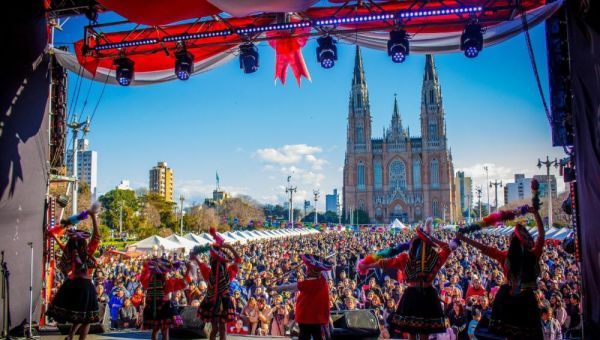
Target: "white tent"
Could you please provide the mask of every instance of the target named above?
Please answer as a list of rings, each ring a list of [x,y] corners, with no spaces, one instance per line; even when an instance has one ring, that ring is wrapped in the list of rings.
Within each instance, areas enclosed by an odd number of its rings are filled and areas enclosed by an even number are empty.
[[[404,229],[408,228],[407,226],[402,223],[402,222],[397,219],[395,219],[390,225],[389,227],[392,228],[400,229]]]
[[[206,233],[201,233],[203,234],[198,235],[202,238],[210,242],[211,243],[213,243],[215,241],[213,237],[210,234]]]
[[[230,238],[235,240],[235,242],[239,242],[243,244],[248,242],[247,241],[245,238],[244,238],[240,236],[233,232],[226,232],[228,233],[224,233]]]
[[[554,234],[551,238],[552,239],[559,240],[561,241],[567,238],[572,234],[573,230],[568,228],[562,228],[562,229]]]
[[[128,246],[127,248],[132,248],[138,251],[152,251],[155,246],[160,250],[165,251],[170,251],[185,248],[181,245],[168,239],[160,237],[161,236],[154,235]]]
[[[201,236],[191,233],[187,233],[189,234],[184,235],[185,238],[200,245],[204,245],[210,243],[209,241],[204,238],[201,237]]]
[[[196,246],[200,244],[184,237],[179,236],[175,234],[172,235],[167,238],[167,239],[172,241],[178,244],[182,247],[183,247],[187,250],[191,250],[192,249]]]
[[[545,235],[547,239],[551,239],[555,234],[561,231],[561,229],[553,227],[551,227],[546,231]]]

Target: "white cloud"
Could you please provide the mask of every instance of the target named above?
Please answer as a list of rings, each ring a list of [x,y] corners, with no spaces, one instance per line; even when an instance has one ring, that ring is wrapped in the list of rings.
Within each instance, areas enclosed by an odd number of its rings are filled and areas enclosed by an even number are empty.
[[[327,163],[329,163],[324,159],[322,159],[318,158],[311,154],[305,156],[305,160],[312,166],[312,169],[317,170],[322,170],[323,165]]]
[[[255,154],[262,160],[268,162],[280,164],[291,164],[300,162],[302,160],[302,156],[315,154],[323,151],[320,147],[305,145],[307,144],[296,144],[294,145],[285,145],[279,148],[270,148],[258,149]]]
[[[529,177],[536,172],[531,169],[518,169],[497,165],[493,163],[479,163],[465,167],[460,167],[455,170],[460,171],[464,171],[466,176],[471,177],[473,182],[473,189],[481,185],[485,194],[489,189],[490,196],[494,196],[494,188],[489,188],[488,176],[486,176],[486,171],[484,167],[487,166],[489,175],[489,182],[498,181],[502,181],[503,184],[514,182],[514,175],[521,173]],[[499,198],[503,196],[502,188],[498,187],[498,192]]]

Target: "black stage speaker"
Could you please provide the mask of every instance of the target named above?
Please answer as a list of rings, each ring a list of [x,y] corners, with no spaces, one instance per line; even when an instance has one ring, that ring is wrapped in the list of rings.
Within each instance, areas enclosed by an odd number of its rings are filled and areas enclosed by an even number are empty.
[[[186,307],[179,307],[179,312],[183,321],[183,325],[178,327],[171,328],[170,333],[170,337],[175,338],[186,339],[195,338],[206,338],[207,335],[204,329],[205,328],[205,324],[201,318],[197,317],[197,313],[198,307],[184,306]]]
[[[332,339],[378,339],[380,334],[379,325],[377,318],[370,310],[354,310],[350,311],[331,311],[331,317],[333,322]]]
[[[110,310],[105,303],[101,303],[99,306],[99,314],[101,318],[100,321],[101,322],[90,324],[89,334],[99,334],[104,333],[110,331]],[[56,324],[61,334],[65,335],[69,333],[71,325],[69,324]]]

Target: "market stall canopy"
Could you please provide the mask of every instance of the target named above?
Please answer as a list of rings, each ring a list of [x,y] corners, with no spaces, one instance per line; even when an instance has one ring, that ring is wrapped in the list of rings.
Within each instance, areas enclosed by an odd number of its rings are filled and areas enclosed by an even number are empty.
[[[154,235],[126,247],[127,249],[131,249],[135,251],[143,251],[147,252],[152,251],[155,247],[162,251],[170,251],[185,248],[181,245],[170,240],[156,235]]]
[[[394,228],[403,229],[409,228],[407,226],[402,223],[402,222],[397,219],[396,219],[390,224],[390,228]]]
[[[189,234],[184,235],[185,238],[197,244],[201,245],[205,245],[210,243],[211,242],[204,238],[201,237],[201,236],[191,233],[187,233]]]
[[[183,247],[188,251],[192,249],[196,246],[200,244],[181,236],[174,234],[170,236],[167,239],[172,241],[178,244]]]

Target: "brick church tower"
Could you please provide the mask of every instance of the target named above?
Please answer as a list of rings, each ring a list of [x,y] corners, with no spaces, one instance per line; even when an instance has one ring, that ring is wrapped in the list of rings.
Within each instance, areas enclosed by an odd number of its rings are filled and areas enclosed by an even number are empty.
[[[384,138],[371,138],[371,116],[368,91],[360,50],[357,46],[354,70],[349,100],[346,155],[345,159],[343,195],[344,207],[347,217],[350,211],[359,209],[368,213],[371,222],[388,223],[397,218],[406,223],[422,221],[429,216],[443,218],[447,221],[453,220],[453,184],[454,172],[451,153],[447,145],[445,118],[442,102],[441,88],[432,56],[427,54],[421,94],[421,137],[412,137],[408,128],[403,127],[398,103],[395,97],[390,127],[384,130]]]

